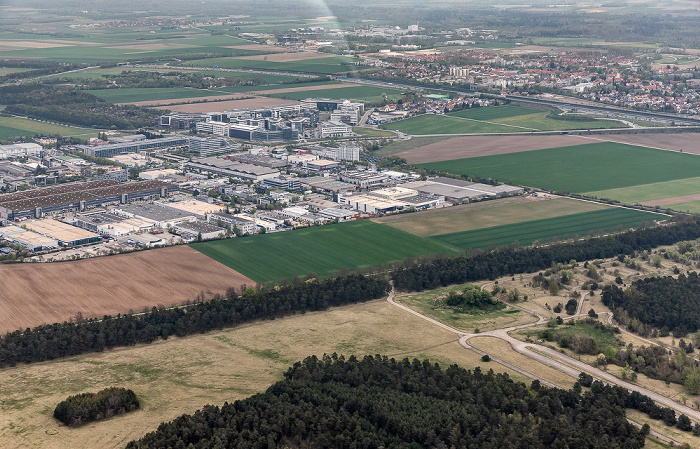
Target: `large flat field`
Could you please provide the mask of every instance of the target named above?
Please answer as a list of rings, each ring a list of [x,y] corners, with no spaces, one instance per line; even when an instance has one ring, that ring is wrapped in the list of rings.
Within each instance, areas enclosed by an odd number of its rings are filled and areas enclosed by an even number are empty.
[[[180,304],[194,299],[202,292],[208,299],[215,294],[223,294],[228,287],[255,284],[250,279],[188,247],[180,246],[121,255],[99,257],[79,261],[44,263],[31,263],[0,265],[0,333],[42,324],[67,321],[79,312],[86,318],[141,310],[145,307]]]
[[[644,203],[650,205],[658,204],[665,205],[673,203],[664,200],[700,192],[700,177],[693,177],[661,182],[637,185],[630,187],[586,192],[585,194],[592,197],[600,198],[615,199],[622,202],[631,203]]]
[[[303,276],[311,272],[321,276],[346,268],[351,270],[362,267],[373,266],[407,258],[439,253],[454,254],[453,250],[439,243],[430,241],[393,228],[366,220],[249,237],[192,244],[193,248],[261,283],[266,283],[274,280],[291,279],[295,276]]]
[[[544,200],[540,200],[530,197],[516,197],[500,200],[485,201],[478,203],[462,205],[410,214],[398,215],[376,219],[376,221],[419,236],[425,237],[492,227],[508,224],[542,219],[546,219],[598,210],[609,209],[609,207],[596,203],[563,198]]]
[[[639,226],[642,222],[652,220],[666,220],[668,216],[624,208],[607,208],[601,210],[572,214],[546,219],[527,221],[480,229],[439,235],[430,238],[435,241],[461,250],[481,248],[485,250],[509,245],[517,241],[521,246],[528,246],[537,240],[544,244],[556,237],[561,240],[576,236],[585,237],[591,232],[610,232]]]
[[[421,166],[455,174],[467,174],[496,179],[503,182],[554,190],[582,193],[697,177],[700,172],[700,158],[694,155],[652,149],[643,147],[607,142],[539,150],[501,155],[479,157],[423,164]]]
[[[332,89],[316,90],[310,93],[308,92],[294,92],[278,93],[272,94],[272,96],[296,100],[301,100],[307,98],[311,95],[321,98],[340,99],[347,99],[372,102],[380,102],[385,96],[392,100],[396,100],[402,97],[402,93],[400,90],[375,87],[371,86],[352,86]]]
[[[385,125],[386,129],[393,129],[409,134],[419,135],[444,134],[501,133],[578,129],[623,128],[627,126],[618,121],[592,119],[583,121],[573,121],[552,119],[547,117],[549,112],[520,106],[504,105],[505,106],[473,108],[443,115],[424,115],[403,120]]]
[[[395,153],[399,157],[406,159],[408,163],[417,164],[493,155],[506,154],[550,148],[554,148],[589,143],[591,141],[581,136],[571,135],[551,135],[537,136],[524,135],[520,136],[466,136],[454,137],[435,143],[430,143]],[[420,139],[431,139],[427,138],[412,138],[409,142]]]
[[[141,106],[154,106],[161,105],[166,109],[178,112],[199,113],[203,113],[215,111],[222,111],[243,108],[258,108],[284,104],[296,103],[294,101],[282,99],[266,97],[260,97],[254,96],[250,98],[245,95],[243,99],[232,99],[217,101],[210,101],[197,103],[183,104],[168,104],[167,101],[159,101],[135,103]]]
[[[455,335],[379,299],[371,302],[247,325],[237,328],[157,342],[152,344],[113,350],[56,361],[26,365],[0,370],[0,384],[4,387],[0,406],[0,448],[34,448],[72,449],[77,448],[123,448],[127,442],[155,429],[162,421],[169,421],[184,413],[191,413],[207,404],[221,405],[262,391],[281,378],[289,366],[308,356],[335,353],[348,355],[385,354],[396,359],[429,358],[445,367],[455,363],[469,369],[482,364],[478,355],[461,347]],[[141,403],[140,411],[69,429],[51,417],[56,404],[70,395],[98,391],[109,386],[122,386],[134,390]],[[521,375],[492,362],[483,368],[507,373],[517,381],[530,381]],[[571,388],[574,378],[550,379],[563,387]]]
[[[99,130],[95,130],[61,125],[14,117],[0,117],[0,139],[9,139],[15,137],[25,136],[29,137],[37,135],[45,136],[51,134],[58,134],[65,137],[78,137],[83,138],[96,137]]]
[[[330,74],[353,71],[356,67],[341,65],[341,62],[354,62],[352,58],[340,56],[330,56],[325,58],[316,58],[307,60],[282,62],[251,60],[247,59],[227,58],[219,58],[187,61],[187,66],[202,67],[212,67],[217,66],[221,68],[235,69],[246,68],[255,68],[275,70],[319,73]]]
[[[227,93],[214,89],[176,88],[120,88],[113,89],[87,90],[87,92],[109,102],[118,104],[148,101],[197,98],[200,97],[221,96]]]

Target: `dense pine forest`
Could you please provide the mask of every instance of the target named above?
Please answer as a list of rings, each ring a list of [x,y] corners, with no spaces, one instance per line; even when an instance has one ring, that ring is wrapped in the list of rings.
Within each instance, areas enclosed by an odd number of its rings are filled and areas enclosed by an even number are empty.
[[[616,313],[615,317],[621,322],[626,322],[630,319],[635,319],[644,324],[652,326],[667,334],[669,330],[676,336],[682,337],[691,332],[697,332],[700,328],[700,278],[696,272],[692,272],[687,275],[681,274],[676,279],[670,276],[660,277],[651,277],[635,281],[629,288],[623,289],[615,285],[609,286],[604,289],[602,295],[602,302]]]
[[[316,448],[399,448],[442,447],[492,449],[581,448],[643,448],[648,426],[639,430],[626,421],[624,407],[647,403],[643,396],[629,394],[625,390],[593,382],[591,390],[581,394],[580,384],[571,391],[544,387],[535,381],[529,389],[524,383],[516,383],[505,374],[484,373],[478,368],[471,372],[454,365],[444,370],[428,361],[398,361],[379,356],[347,359],[335,356],[310,357],[289,369],[283,380],[271,386],[266,392],[219,407],[210,405],[192,415],[184,415],[171,422],[161,424],[156,431],[128,444],[128,449],[163,448],[307,447]]]
[[[59,403],[54,411],[54,417],[68,426],[78,426],[92,421],[109,418],[109,417],[129,412],[139,408],[140,404],[134,392],[128,389],[115,387],[105,389],[97,393],[84,393],[68,397],[67,399]]]

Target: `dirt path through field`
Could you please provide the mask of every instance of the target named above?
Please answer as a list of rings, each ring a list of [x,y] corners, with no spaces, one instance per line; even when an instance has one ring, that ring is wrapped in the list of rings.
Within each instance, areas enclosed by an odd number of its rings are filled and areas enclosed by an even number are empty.
[[[227,288],[256,284],[252,280],[187,246],[178,246],[113,256],[106,256],[71,262],[33,263],[0,265],[0,333],[47,323],[61,322],[71,319],[79,312],[86,318],[142,310],[146,307],[181,304],[203,293],[206,298],[225,293]]]

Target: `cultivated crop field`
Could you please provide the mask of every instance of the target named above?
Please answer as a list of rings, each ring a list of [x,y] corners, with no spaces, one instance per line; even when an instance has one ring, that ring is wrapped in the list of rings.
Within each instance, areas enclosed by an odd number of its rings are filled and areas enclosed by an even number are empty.
[[[455,363],[468,369],[482,364],[478,355],[459,346],[455,335],[379,299],[368,303],[303,314],[185,338],[175,338],[146,345],[118,349],[56,361],[19,366],[0,371],[3,394],[0,404],[0,446],[7,449],[50,447],[56,449],[95,448],[123,448],[127,442],[155,429],[161,422],[170,420],[184,413],[191,413],[207,404],[221,404],[244,398],[261,391],[280,379],[290,365],[308,356],[336,353],[346,355],[385,354],[396,359],[429,358],[445,367]],[[51,415],[56,404],[68,396],[84,392],[95,392],[114,384],[133,389],[141,402],[141,409],[132,413],[70,429],[58,423]],[[517,381],[530,381],[494,362],[485,366],[499,372],[506,372]]]
[[[557,191],[566,191],[578,193],[598,191],[696,177],[700,171],[700,158],[689,154],[665,151],[617,143],[605,142],[500,155],[489,156],[423,164],[424,167],[456,174],[466,174],[495,179],[502,182],[542,188]]]
[[[444,115],[426,115],[415,117],[385,125],[386,129],[393,129],[409,134],[423,135],[430,134],[458,134],[481,133],[518,132],[556,130],[603,128],[618,128],[627,126],[617,121],[592,119],[579,121],[563,120],[548,118],[549,111],[545,111],[519,106],[505,105],[496,107],[482,107],[459,111]]]
[[[207,299],[216,294],[223,294],[229,287],[255,284],[250,279],[188,247],[179,246],[120,255],[98,257],[80,261],[0,265],[0,332],[13,331],[20,328],[33,327],[41,324],[67,321],[80,312],[86,318],[141,310],[145,307],[180,304],[195,299],[202,292]]]
[[[540,200],[530,197],[515,197],[503,199],[493,200],[419,212],[411,214],[398,215],[376,219],[376,221],[422,237],[466,231],[540,219],[546,219],[596,210],[609,209],[607,206],[592,202],[579,201],[565,198],[546,200]]]
[[[311,272],[321,276],[346,268],[351,270],[361,267],[373,266],[407,258],[439,253],[454,254],[453,250],[438,243],[412,235],[396,229],[366,220],[249,237],[192,244],[193,248],[261,283],[286,278],[290,280],[295,276],[303,276]]]
[[[147,100],[164,100],[193,98],[225,95],[227,93],[213,89],[180,88],[121,88],[117,89],[109,89],[89,90],[85,91],[109,102],[118,104],[125,103],[139,102]]]
[[[695,177],[669,181],[638,185],[627,187],[614,189],[585,192],[586,195],[599,198],[613,198],[621,202],[634,203],[641,203],[656,204],[661,200],[670,199],[700,192],[700,177]]]
[[[601,231],[606,232],[638,226],[645,221],[656,220],[666,220],[668,216],[624,208],[606,208],[606,209],[567,215],[546,219],[526,221],[480,229],[433,236],[431,240],[460,249],[471,249],[480,248],[485,250],[509,245],[517,241],[521,246],[528,246],[536,241],[547,243],[556,237],[561,240],[576,236],[585,237],[591,232]]]
[[[0,117],[0,139],[7,139],[15,137],[24,136],[30,137],[37,135],[46,136],[50,134],[58,134],[65,137],[76,137],[85,138],[96,137],[99,130],[95,130],[61,125],[14,117]]]

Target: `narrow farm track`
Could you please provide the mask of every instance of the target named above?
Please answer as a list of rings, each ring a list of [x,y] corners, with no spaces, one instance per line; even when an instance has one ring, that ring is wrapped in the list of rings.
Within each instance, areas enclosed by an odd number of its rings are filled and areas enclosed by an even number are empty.
[[[672,408],[677,412],[683,414],[696,421],[700,421],[700,412],[645,388],[623,381],[612,375],[561,353],[541,345],[520,341],[510,336],[509,332],[543,324],[547,320],[535,312],[530,312],[538,317],[538,321],[534,322],[475,334],[462,332],[394,301],[395,292],[393,288],[387,298],[387,302],[397,307],[434,324],[457,335],[461,346],[482,355],[488,355],[495,362],[548,386],[555,386],[555,385],[533,373],[531,373],[495,357],[470,345],[468,341],[475,337],[492,337],[507,341],[515,351],[540,363],[577,379],[581,372],[585,372],[607,383],[617,385],[632,391],[636,391],[649,397],[661,405]],[[666,442],[680,445],[680,443],[652,430],[650,434]],[[583,300],[581,296],[576,314],[566,319],[572,319],[580,316]]]

